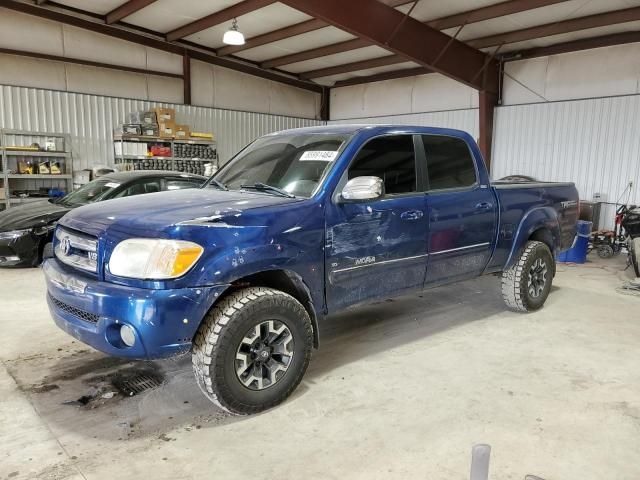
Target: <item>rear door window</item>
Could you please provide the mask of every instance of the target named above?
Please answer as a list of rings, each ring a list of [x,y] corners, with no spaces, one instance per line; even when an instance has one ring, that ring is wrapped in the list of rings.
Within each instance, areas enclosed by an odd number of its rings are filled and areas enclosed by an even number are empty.
[[[422,137],[427,163],[429,190],[436,190],[471,187],[477,181],[475,165],[471,153],[466,142],[460,138],[437,135],[423,135]]]

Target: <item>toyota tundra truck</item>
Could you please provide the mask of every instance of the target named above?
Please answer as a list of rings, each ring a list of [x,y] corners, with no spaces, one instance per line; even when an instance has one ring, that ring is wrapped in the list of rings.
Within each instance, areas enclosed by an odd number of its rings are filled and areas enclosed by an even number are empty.
[[[491,183],[479,149],[470,135],[458,130],[425,127],[347,125],[295,129],[262,136],[239,152],[199,189],[163,192],[80,207],[63,216],[54,233],[53,254],[44,264],[49,309],[57,325],[77,339],[106,354],[137,359],[154,359],[190,352],[197,383],[205,396],[220,407],[234,414],[251,414],[274,406],[288,397],[300,382],[320,341],[324,318],[347,308],[484,275],[501,275],[503,299],[509,309],[528,313],[542,307],[552,287],[556,254],[571,247],[577,230],[578,194],[573,183]]]

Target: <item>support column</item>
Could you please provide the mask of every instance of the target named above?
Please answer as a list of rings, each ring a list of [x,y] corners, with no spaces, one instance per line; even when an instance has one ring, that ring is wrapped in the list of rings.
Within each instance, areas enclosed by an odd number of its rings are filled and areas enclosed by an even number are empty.
[[[320,120],[326,121],[330,121],[330,97],[331,89],[328,87],[323,87],[321,95],[320,116]]]
[[[191,64],[189,52],[185,51],[183,55],[183,102],[186,106],[191,104]]]
[[[479,139],[478,141],[480,150],[483,156],[488,170],[491,171],[491,156],[494,115],[494,110],[498,103],[498,96],[485,90],[481,90],[479,93]]]

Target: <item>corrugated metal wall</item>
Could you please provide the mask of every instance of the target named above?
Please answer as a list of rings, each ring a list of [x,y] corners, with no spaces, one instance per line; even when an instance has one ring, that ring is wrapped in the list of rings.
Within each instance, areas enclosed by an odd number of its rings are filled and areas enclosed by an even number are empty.
[[[460,110],[455,110],[431,112],[397,115],[372,117],[330,121],[329,124],[355,124],[359,123],[374,124],[398,124],[428,126],[452,128],[462,130],[471,134],[476,138],[478,137],[479,123],[478,109],[462,109]]]
[[[278,130],[324,124],[320,121],[290,117],[211,108],[169,104],[137,100],[10,86],[0,86],[0,127],[34,131],[67,133],[71,135],[74,169],[83,169],[98,164],[113,165],[112,131],[115,127],[125,121],[129,112],[160,106],[175,108],[178,123],[190,124],[194,131],[213,132],[218,143],[218,153],[222,164],[256,137]]]
[[[492,177],[497,178],[512,174],[523,174],[550,181],[571,181],[576,183],[582,199],[591,200],[594,193],[602,193],[607,201],[614,202],[622,195],[630,180],[634,182],[631,198],[631,202],[640,203],[640,195],[637,185],[640,179],[640,95],[499,107],[496,113],[494,131]],[[615,206],[604,208],[601,226],[612,228]],[[629,196],[625,194],[622,199],[626,202]]]

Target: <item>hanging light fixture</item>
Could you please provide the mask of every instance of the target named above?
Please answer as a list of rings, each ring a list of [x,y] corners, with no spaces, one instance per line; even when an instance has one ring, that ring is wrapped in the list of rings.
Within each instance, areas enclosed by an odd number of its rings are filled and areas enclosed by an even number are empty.
[[[230,29],[224,33],[223,38],[223,43],[230,45],[245,45],[245,40],[244,35],[238,30],[237,19],[234,17],[232,25]]]

